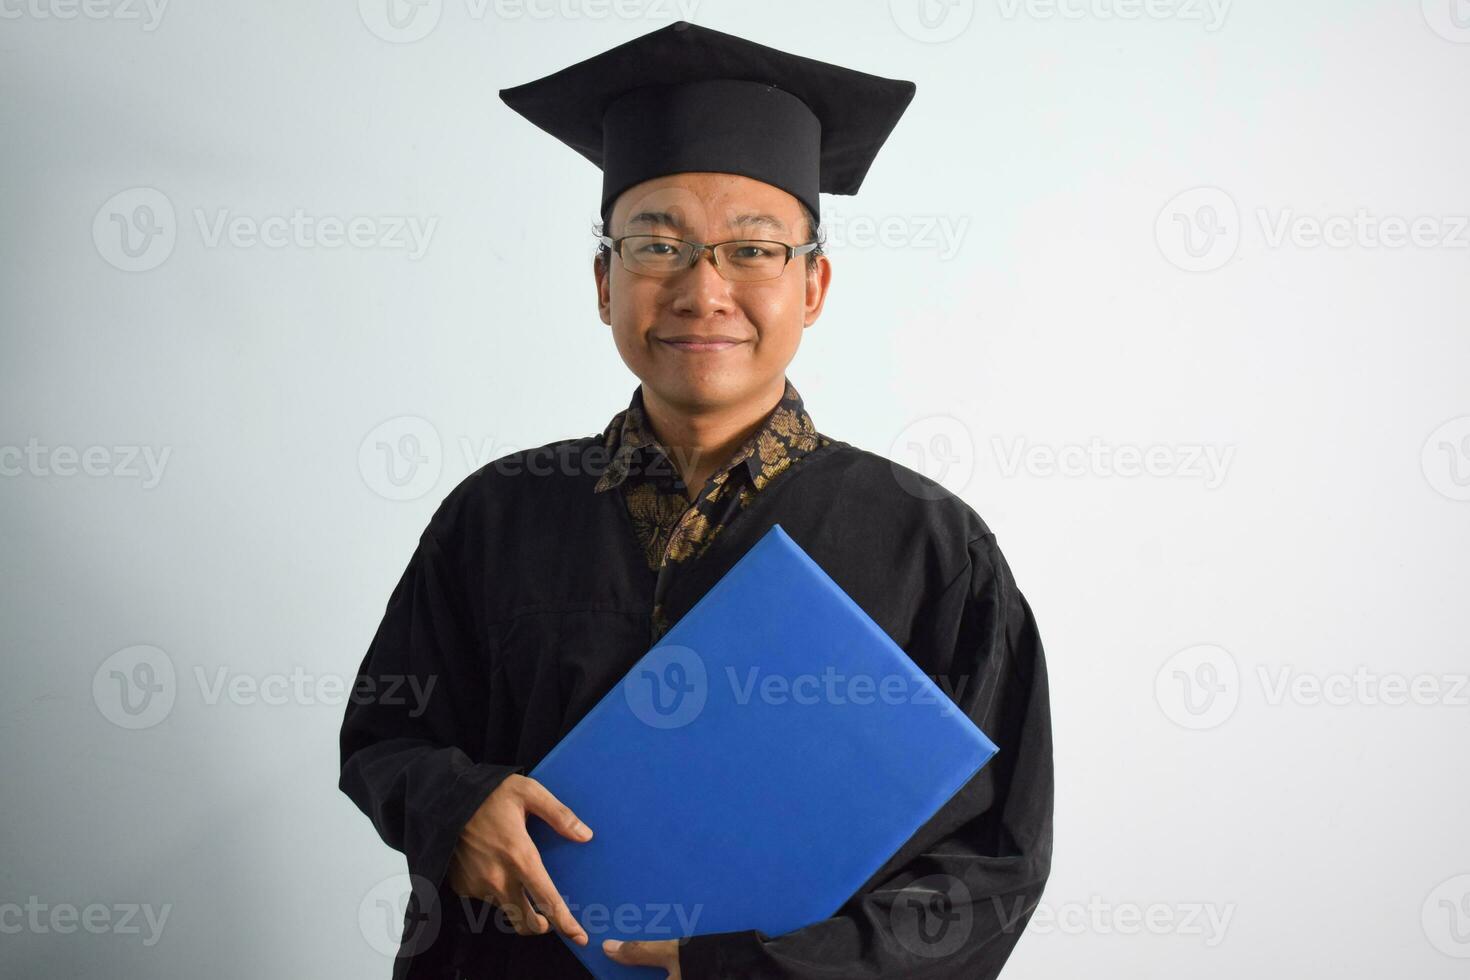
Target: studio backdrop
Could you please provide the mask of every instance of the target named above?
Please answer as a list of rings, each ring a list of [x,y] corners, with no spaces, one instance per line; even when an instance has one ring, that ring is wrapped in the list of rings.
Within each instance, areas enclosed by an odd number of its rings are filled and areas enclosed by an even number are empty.
[[[407,893],[404,863],[339,789],[338,733],[361,658],[428,517],[467,474],[520,449],[599,432],[637,387],[598,315],[592,269],[601,175],[508,109],[496,92],[680,19],[916,84],[916,96],[855,197],[822,196],[821,216],[833,286],[788,373],[820,430],[936,479],[985,518],[1035,613],[1049,668],[1056,774],[1055,855],[1046,891],[1006,969],[1006,976],[1456,978],[1470,965],[1470,870],[1466,605],[1470,587],[1470,128],[1470,8],[1455,0],[1365,0],[1327,5],[1238,0],[897,0],[867,3],[682,0],[362,0],[355,4],[0,0],[0,591],[6,681],[0,685],[0,973],[17,977],[389,977]]]

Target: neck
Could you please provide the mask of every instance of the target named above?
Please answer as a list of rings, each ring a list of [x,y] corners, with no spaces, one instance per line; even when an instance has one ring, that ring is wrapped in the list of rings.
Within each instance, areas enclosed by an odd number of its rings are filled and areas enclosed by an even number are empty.
[[[726,464],[733,455],[760,426],[780,401],[785,392],[785,377],[781,376],[769,387],[739,404],[714,406],[691,406],[670,402],[643,386],[643,404],[646,417],[655,437],[668,450],[692,500],[696,497],[708,479]]]

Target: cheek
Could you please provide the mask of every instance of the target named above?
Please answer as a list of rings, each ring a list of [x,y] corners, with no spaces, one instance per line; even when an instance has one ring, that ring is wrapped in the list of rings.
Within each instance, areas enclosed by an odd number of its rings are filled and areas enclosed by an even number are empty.
[[[635,277],[625,274],[615,274],[610,283],[609,305],[613,339],[623,361],[631,367],[646,364],[652,356],[647,346],[650,325],[656,321],[657,293],[653,283],[645,277]]]
[[[791,281],[784,279],[770,289],[753,292],[740,300],[740,304],[746,316],[758,329],[762,337],[762,346],[772,346],[782,349],[795,346],[799,339],[803,325],[805,305],[805,282],[801,277]]]
[[[656,308],[658,301],[658,282],[647,277],[635,276],[621,269],[615,269],[609,282],[610,306],[613,311],[622,313],[624,319],[638,320],[647,318],[643,314]]]

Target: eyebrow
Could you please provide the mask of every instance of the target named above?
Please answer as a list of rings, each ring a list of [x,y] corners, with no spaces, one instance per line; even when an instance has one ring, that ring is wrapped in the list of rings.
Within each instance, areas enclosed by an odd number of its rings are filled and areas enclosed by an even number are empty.
[[[735,226],[746,227],[753,225],[767,227],[779,233],[785,234],[788,228],[782,221],[770,215],[755,213],[739,215],[732,219],[731,224]]]
[[[681,231],[685,229],[683,223],[672,213],[664,211],[640,211],[627,220],[628,225],[643,225],[660,226]],[[745,228],[756,226],[767,228],[782,234],[787,233],[787,227],[784,222],[769,214],[757,213],[748,213],[735,216],[730,222],[731,226]]]

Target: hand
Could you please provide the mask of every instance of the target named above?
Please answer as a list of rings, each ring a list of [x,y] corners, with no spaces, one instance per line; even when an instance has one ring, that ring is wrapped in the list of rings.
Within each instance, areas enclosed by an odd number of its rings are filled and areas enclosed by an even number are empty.
[[[487,900],[503,910],[520,936],[544,934],[549,927],[544,911],[566,937],[584,946],[589,942],[586,932],[575,919],[548,874],[526,827],[528,813],[536,814],[560,834],[578,843],[590,840],[593,832],[538,781],[519,774],[511,774],[492,792],[466,824],[450,862],[448,884],[457,895]]]
[[[679,941],[675,939],[654,941],[632,941],[604,940],[603,949],[610,959],[626,965],[639,965],[665,968],[668,972],[667,980],[682,980],[679,964]]]

